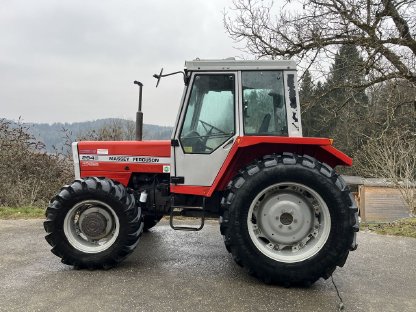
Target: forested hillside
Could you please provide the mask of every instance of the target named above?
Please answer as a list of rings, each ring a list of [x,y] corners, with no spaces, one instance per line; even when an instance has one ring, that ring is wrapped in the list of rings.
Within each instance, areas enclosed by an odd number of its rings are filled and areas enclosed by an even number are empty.
[[[56,149],[61,150],[66,140],[66,136],[68,136],[74,141],[78,139],[99,139],[97,133],[105,129],[109,129],[113,132],[118,130],[120,133],[119,137],[106,138],[109,139],[113,139],[134,140],[135,126],[135,121],[116,118],[108,118],[91,121],[70,123],[55,123],[51,124],[41,123],[35,123],[27,124],[30,133],[34,135],[36,139],[44,143],[47,151],[51,153]],[[172,131],[172,127],[167,127],[149,124],[145,124],[143,131],[145,140],[154,140],[169,139]]]
[[[32,206],[45,207],[49,200],[61,186],[73,179],[74,175],[70,147],[71,142],[78,140],[133,140],[135,132],[135,122],[122,119],[104,119],[94,121],[75,123],[32,124],[8,120],[0,118],[0,206],[20,207],[25,206]],[[144,139],[169,139],[172,128],[153,125],[144,125]]]

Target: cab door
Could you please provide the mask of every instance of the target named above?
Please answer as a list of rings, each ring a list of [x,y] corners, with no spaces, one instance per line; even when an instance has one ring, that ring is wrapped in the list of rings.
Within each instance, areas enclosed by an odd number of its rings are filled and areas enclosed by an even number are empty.
[[[211,186],[230,150],[237,135],[238,130],[237,109],[238,98],[237,85],[237,72],[219,73],[192,73],[191,80],[176,127],[172,148],[173,166],[171,174],[173,183],[192,186]]]

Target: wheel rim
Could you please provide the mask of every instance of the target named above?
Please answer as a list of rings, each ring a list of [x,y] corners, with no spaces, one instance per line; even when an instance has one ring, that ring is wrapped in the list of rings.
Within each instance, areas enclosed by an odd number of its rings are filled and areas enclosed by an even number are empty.
[[[272,259],[280,262],[291,263],[303,261],[313,256],[321,250],[328,239],[331,227],[331,220],[329,210],[325,202],[319,194],[307,186],[296,183],[287,182],[271,185],[258,194],[250,205],[247,221],[249,235],[254,244],[263,254]]]
[[[99,253],[109,248],[116,240],[118,236],[120,227],[118,217],[112,208],[105,203],[95,200],[86,200],[75,205],[67,214],[64,220],[64,233],[69,243],[78,250],[87,253]]]

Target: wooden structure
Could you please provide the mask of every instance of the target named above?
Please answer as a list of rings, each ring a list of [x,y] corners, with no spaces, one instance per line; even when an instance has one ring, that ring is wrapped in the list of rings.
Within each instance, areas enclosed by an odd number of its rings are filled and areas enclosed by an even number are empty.
[[[390,222],[399,219],[409,217],[409,208],[400,191],[391,184],[382,179],[366,179],[359,177],[344,176],[344,178],[349,185],[356,191],[355,193],[357,204],[360,210],[360,215],[362,222]]]

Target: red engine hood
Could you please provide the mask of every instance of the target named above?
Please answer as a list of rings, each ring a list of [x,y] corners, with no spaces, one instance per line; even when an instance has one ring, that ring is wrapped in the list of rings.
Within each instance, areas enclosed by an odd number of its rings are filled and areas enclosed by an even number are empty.
[[[125,185],[128,185],[132,172],[155,173],[170,173],[170,141],[82,141],[77,144],[78,159],[74,159],[75,163],[79,162],[79,174],[75,174],[80,177],[95,176],[104,176],[120,182]]]
[[[149,156],[166,157],[170,157],[170,141],[165,140],[163,141],[82,141],[78,143],[78,153],[88,155],[114,155],[137,156]]]

